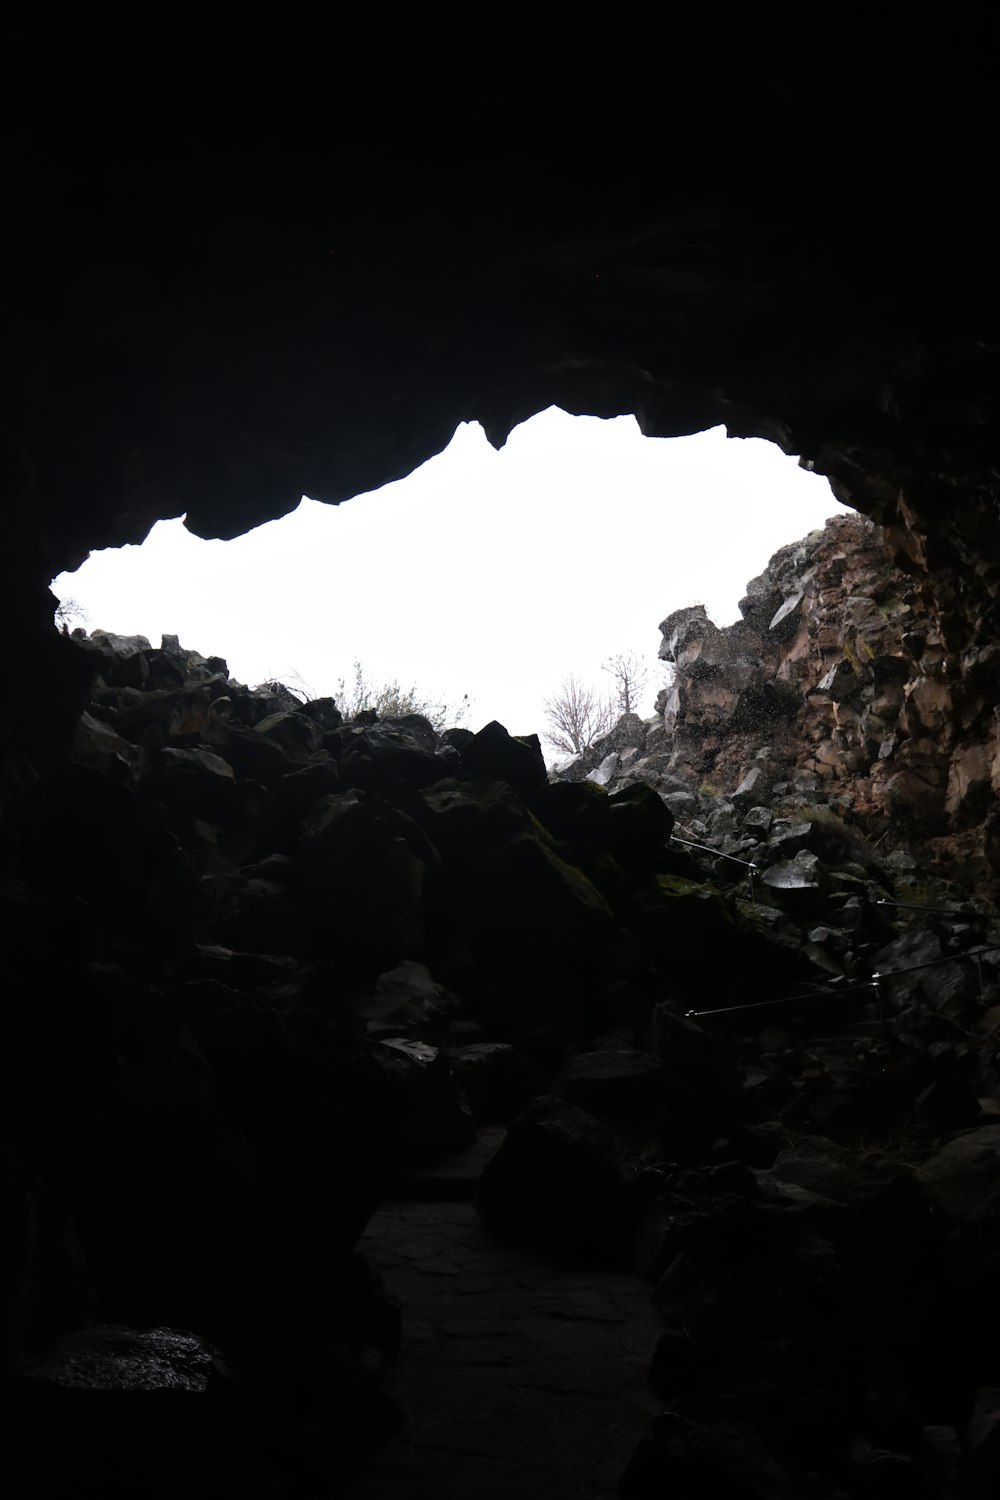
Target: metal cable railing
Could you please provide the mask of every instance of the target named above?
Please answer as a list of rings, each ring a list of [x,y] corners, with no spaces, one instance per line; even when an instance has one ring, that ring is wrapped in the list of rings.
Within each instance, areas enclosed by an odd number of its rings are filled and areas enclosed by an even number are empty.
[[[1000,943],[957,954],[952,954],[895,969],[873,972],[869,980],[847,986],[822,988],[800,995],[698,1011],[693,1009],[685,1012],[686,1018],[695,1019],[793,1004],[811,1000],[845,996],[850,994],[874,991],[878,1003],[880,1023],[885,1020],[883,984],[889,978],[934,967],[946,963],[970,960],[975,962],[980,998],[985,994],[982,966],[983,956],[1000,951]],[[982,921],[989,920],[986,915],[953,907],[935,906],[878,898],[873,905],[905,910],[947,915]],[[761,867],[751,862],[689,839],[680,838],[672,834],[669,842],[696,849],[747,868],[751,902],[755,900],[755,879]]]
[[[751,901],[756,900],[756,876],[760,867],[751,861],[747,861],[688,839],[679,838],[672,834],[669,842],[707,852],[715,857],[730,861],[746,868],[748,872],[747,876]]]
[[[879,1006],[879,1020],[884,1021],[884,983],[894,977],[931,968],[947,963],[973,961],[976,966],[980,998],[984,998],[985,988],[982,971],[982,960],[986,955],[1000,951],[1000,942],[961,953],[943,955],[939,958],[897,968],[873,972],[868,981],[845,986],[822,988],[795,996],[779,997],[771,1000],[698,1011],[692,1009],[685,1012],[686,1018],[694,1019],[804,1002],[810,1000],[837,998],[851,994],[873,991]]]
[[[687,848],[693,848],[741,866],[748,871],[749,897],[751,901],[756,901],[756,878],[761,872],[761,867],[754,862],[743,859],[707,845],[671,834],[669,841]],[[895,901],[885,898],[881,898],[871,904],[936,914],[965,917],[971,920],[988,920],[983,914],[953,907],[934,906]]]

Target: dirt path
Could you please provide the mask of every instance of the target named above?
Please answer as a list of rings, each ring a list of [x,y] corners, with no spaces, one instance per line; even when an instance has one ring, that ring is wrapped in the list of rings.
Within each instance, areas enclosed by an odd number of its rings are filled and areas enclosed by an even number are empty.
[[[612,1272],[566,1271],[539,1255],[495,1242],[482,1228],[469,1201],[455,1201],[465,1192],[461,1168],[439,1179],[450,1201],[433,1201],[434,1183],[425,1179],[418,1188],[426,1200],[388,1203],[371,1221],[361,1247],[403,1305],[403,1343],[398,1372],[398,1389],[409,1423],[345,1493],[356,1500],[556,1500],[613,1496],[627,1459],[643,1435],[652,1407],[645,1380],[659,1328],[646,1285],[633,1277]]]

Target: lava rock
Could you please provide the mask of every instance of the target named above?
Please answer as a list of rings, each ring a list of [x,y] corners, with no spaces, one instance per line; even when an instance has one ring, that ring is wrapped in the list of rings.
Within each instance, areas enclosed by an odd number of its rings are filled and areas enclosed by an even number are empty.
[[[446,1055],[454,1076],[466,1099],[477,1124],[508,1123],[538,1094],[538,1080],[536,1071],[529,1061],[511,1044],[496,1042],[473,1042],[463,1046],[451,1046],[446,1049]]]
[[[59,1338],[46,1355],[29,1363],[14,1387],[9,1407],[8,1465],[30,1480],[31,1492],[58,1500],[123,1500],[130,1495],[169,1500],[181,1493],[204,1500],[234,1489],[251,1497],[273,1495],[260,1442],[233,1378],[217,1352],[195,1334],[162,1327],[142,1330],[121,1326],[97,1326]]]
[[[446,1058],[436,1047],[406,1038],[388,1038],[375,1045],[375,1059],[399,1088],[404,1098],[404,1137],[410,1164],[430,1162],[461,1151],[475,1139],[475,1128],[471,1112],[454,1079]]]
[[[916,1170],[916,1177],[933,1206],[949,1220],[957,1224],[971,1227],[995,1225],[1000,1218],[1000,1125],[989,1125],[966,1131],[944,1146]]]
[[[459,747],[463,763],[467,770],[480,777],[504,782],[528,801],[547,786],[547,772],[537,736],[514,737],[496,721],[492,721]]]
[[[562,1070],[553,1087],[554,1094],[597,1116],[631,1114],[645,1110],[656,1095],[658,1086],[664,1075],[663,1065],[656,1055],[639,1051],[606,1049],[579,1054],[571,1058]]]
[[[484,1170],[475,1203],[488,1229],[498,1234],[538,1246],[580,1263],[623,1264],[629,1254],[634,1229],[635,1207],[620,1170],[613,1136],[593,1116],[561,1100],[542,1095],[512,1122],[501,1149]]]
[[[407,960],[377,977],[372,993],[362,996],[356,1003],[358,1012],[372,1037],[404,1037],[431,1043],[440,1039],[451,1020],[457,1016],[461,1006],[458,999],[434,979],[426,966],[412,960]]]

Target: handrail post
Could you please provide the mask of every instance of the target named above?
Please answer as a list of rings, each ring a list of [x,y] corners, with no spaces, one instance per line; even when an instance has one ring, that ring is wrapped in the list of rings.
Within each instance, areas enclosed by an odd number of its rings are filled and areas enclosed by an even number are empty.
[[[876,999],[878,1004],[878,1017],[880,1025],[885,1023],[885,1010],[883,977],[877,970],[871,977],[871,984],[875,992]]]

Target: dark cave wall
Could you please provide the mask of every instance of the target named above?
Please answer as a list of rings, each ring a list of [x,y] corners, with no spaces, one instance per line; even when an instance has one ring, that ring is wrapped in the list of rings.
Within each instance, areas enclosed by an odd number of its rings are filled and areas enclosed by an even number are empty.
[[[277,24],[231,4],[212,7],[25,11],[14,28],[21,64],[11,112],[8,166],[22,231],[13,246],[7,375],[14,540],[50,578],[94,546],[140,539],[156,517],[187,512],[192,530],[228,537],[292,508],[302,493],[336,502],[400,476],[445,445],[458,421],[476,417],[498,443],[515,423],[551,403],[604,416],[633,410],[650,435],[674,435],[725,422],[733,433],[769,436],[831,475],[840,494],[884,520],[895,520],[901,490],[918,531],[963,500],[957,547],[984,547],[995,516],[988,419],[996,384],[991,252],[981,230],[979,174],[991,155],[990,35],[978,26],[947,39],[887,20],[831,27],[821,41],[710,7],[700,20],[677,21],[660,49],[641,38],[505,32],[487,45],[426,30],[392,41],[294,9]]]

